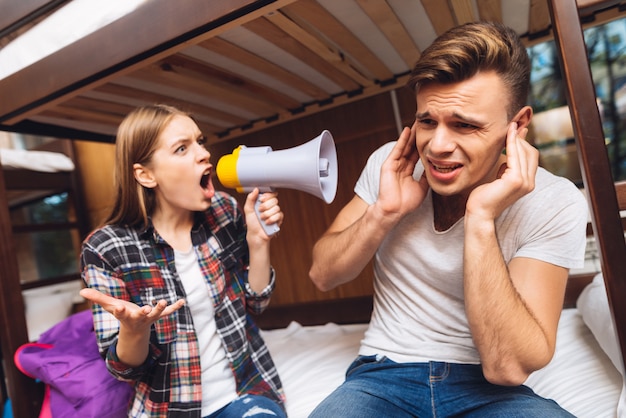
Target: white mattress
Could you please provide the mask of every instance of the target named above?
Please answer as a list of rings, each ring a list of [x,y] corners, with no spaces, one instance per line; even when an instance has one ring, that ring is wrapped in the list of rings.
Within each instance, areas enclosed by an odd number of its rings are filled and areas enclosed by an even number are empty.
[[[72,159],[62,153],[56,152],[43,151],[20,149],[0,148],[0,161],[2,168],[11,169],[25,169],[34,171],[47,172],[73,171],[75,167]]]
[[[287,328],[263,331],[263,335],[275,362],[283,383],[287,398],[287,411],[290,418],[306,418],[314,407],[343,381],[345,371],[357,354],[360,341],[366,328],[366,324],[310,326],[305,327],[293,322]],[[622,377],[598,344],[576,309],[565,309],[562,314],[559,330],[555,357],[547,367],[533,374],[527,383],[543,396],[556,400],[559,404],[579,418],[615,418],[617,404],[622,388]]]

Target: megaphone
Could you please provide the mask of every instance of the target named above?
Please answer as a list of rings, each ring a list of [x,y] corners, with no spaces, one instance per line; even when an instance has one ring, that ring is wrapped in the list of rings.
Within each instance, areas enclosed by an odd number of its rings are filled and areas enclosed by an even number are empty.
[[[253,147],[239,146],[233,152],[220,158],[216,167],[216,173],[219,180],[224,187],[235,189],[240,193],[249,192],[256,188],[261,192],[274,191],[275,188],[286,188],[300,190],[322,199],[327,203],[331,203],[334,199],[337,187],[337,161],[335,145],[332,135],[328,130],[324,130],[320,135],[306,143],[286,150],[274,151],[269,146]],[[270,236],[276,233],[280,228],[276,225],[267,225],[261,222],[266,233]],[[258,199],[254,207],[259,217],[258,204]]]

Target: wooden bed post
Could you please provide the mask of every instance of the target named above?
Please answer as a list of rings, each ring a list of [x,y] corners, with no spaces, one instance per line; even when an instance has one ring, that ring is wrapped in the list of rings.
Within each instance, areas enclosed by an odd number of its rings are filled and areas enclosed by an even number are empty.
[[[19,371],[14,364],[13,356],[18,347],[28,342],[27,326],[25,316],[25,309],[20,282],[17,258],[14,249],[14,243],[3,170],[0,165],[0,280],[2,287],[0,294],[0,345],[2,353],[4,376],[7,380],[8,394],[10,398],[14,417],[19,418],[34,418],[39,415],[41,404],[41,391],[34,379],[28,377]]]
[[[601,263],[604,280],[624,363],[626,363],[626,246],[620,217],[618,203],[599,112],[597,107],[595,91],[582,29],[576,0],[548,0],[554,36],[567,93],[568,104],[572,118],[579,161],[592,215],[592,225],[601,256]]]

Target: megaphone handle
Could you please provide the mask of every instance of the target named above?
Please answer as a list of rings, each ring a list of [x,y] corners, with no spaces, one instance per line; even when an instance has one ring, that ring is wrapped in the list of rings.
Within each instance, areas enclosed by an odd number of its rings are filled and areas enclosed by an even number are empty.
[[[276,224],[267,225],[261,218],[259,207],[260,203],[260,194],[255,203],[254,208],[260,223],[267,235],[271,237],[272,236],[277,233],[280,229],[280,227]]]

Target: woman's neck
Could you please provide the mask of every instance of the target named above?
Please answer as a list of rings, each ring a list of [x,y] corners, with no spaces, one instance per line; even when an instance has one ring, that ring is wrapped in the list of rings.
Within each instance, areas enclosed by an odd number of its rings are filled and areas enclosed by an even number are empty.
[[[191,230],[193,226],[194,218],[193,212],[187,211],[179,213],[165,213],[157,210],[152,216],[152,222],[154,227],[161,237],[173,248],[178,251],[187,251],[191,246]]]

